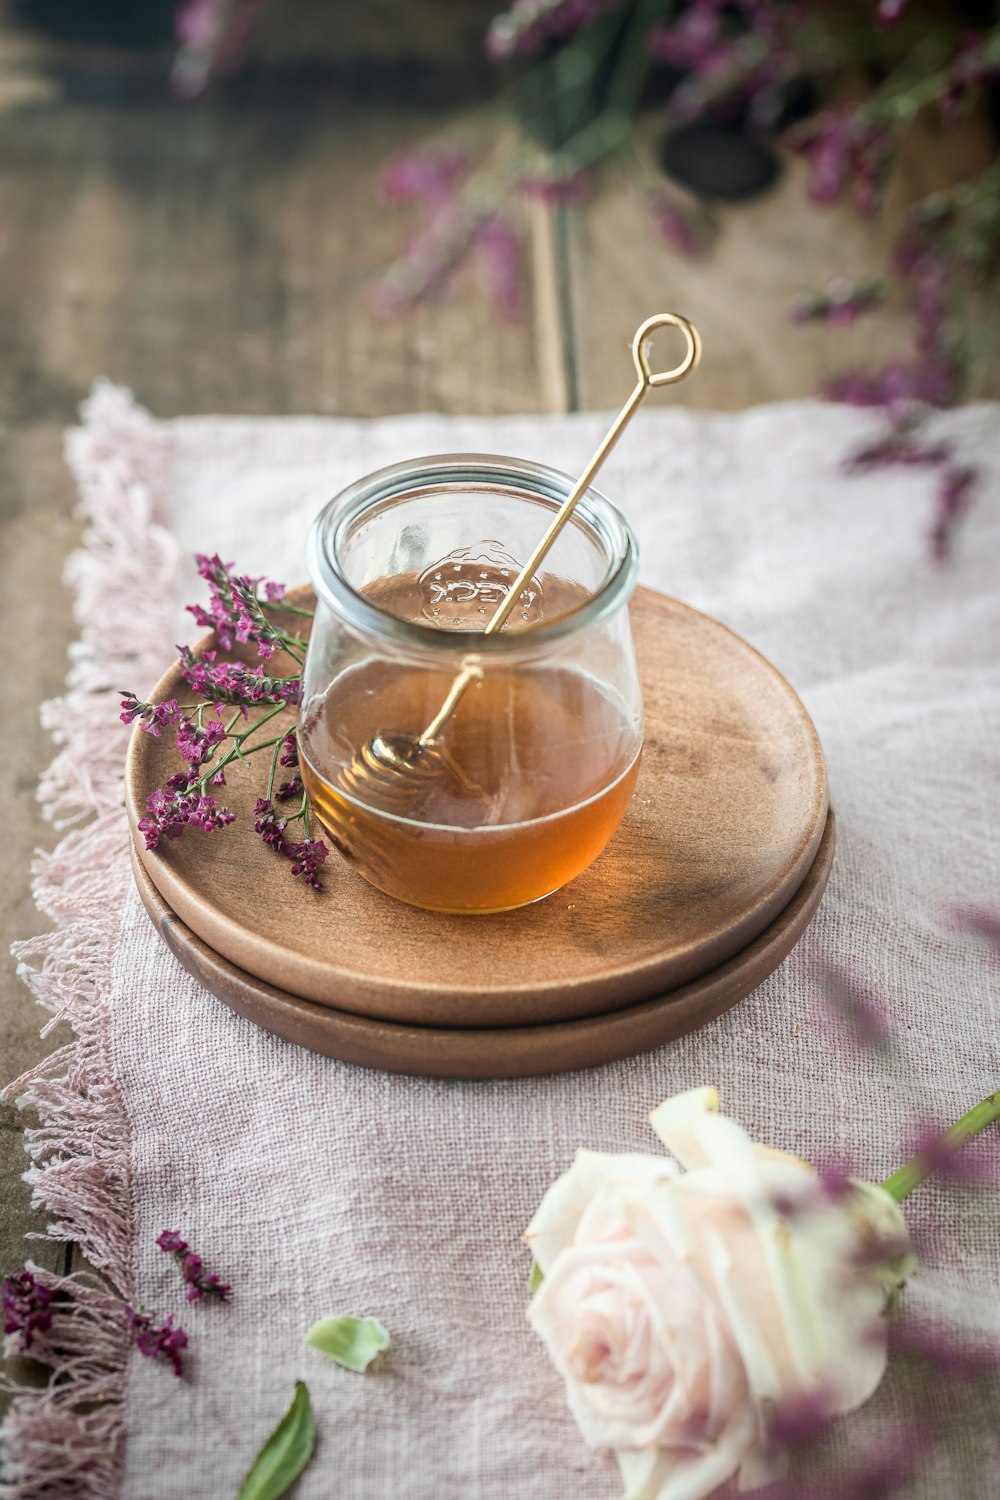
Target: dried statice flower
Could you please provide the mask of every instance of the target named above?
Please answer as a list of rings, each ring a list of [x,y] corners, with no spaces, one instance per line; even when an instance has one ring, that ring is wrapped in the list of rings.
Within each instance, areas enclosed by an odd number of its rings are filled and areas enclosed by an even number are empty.
[[[284,704],[290,707],[297,705],[300,688],[300,677],[278,678],[267,676],[262,666],[251,668],[238,663],[217,662],[217,651],[209,650],[197,655],[187,645],[179,648],[181,675],[195,693],[212,703],[237,705],[246,713],[248,706],[267,704]]]
[[[232,575],[231,564],[224,564],[217,555],[198,554],[196,558],[199,574],[209,585],[209,609],[197,604],[186,608],[203,628],[214,631],[220,647],[224,650],[232,650],[235,643],[254,643],[261,658],[268,659],[289,639],[264,616],[257,593],[258,586],[265,582],[265,596],[268,602],[277,602],[284,594],[284,586],[258,578]]]
[[[217,1275],[205,1273],[202,1258],[191,1252],[188,1244],[176,1230],[164,1230],[156,1241],[159,1248],[173,1256],[185,1283],[187,1300],[194,1301],[206,1296],[225,1301],[231,1297],[231,1286],[221,1282]]]
[[[307,839],[296,843],[288,843],[282,852],[292,860],[291,874],[302,879],[306,885],[317,891],[323,889],[318,875],[319,867],[327,860],[329,851],[323,840]]]
[[[160,1325],[154,1324],[152,1317],[142,1309],[136,1310],[127,1305],[126,1310],[134,1343],[141,1354],[152,1359],[165,1359],[171,1364],[175,1376],[180,1377],[183,1372],[181,1353],[187,1346],[188,1338],[182,1327],[174,1327],[172,1314]]]
[[[226,727],[220,718],[211,720],[203,727],[184,715],[178,725],[176,735],[178,749],[191,769],[195,769],[206,761],[210,759],[216,749],[226,737]]]
[[[282,852],[286,820],[279,817],[269,799],[265,798],[258,798],[255,805],[255,816],[254,829],[264,842],[278,852]]]
[[[146,816],[139,820],[137,826],[144,837],[146,850],[156,850],[163,838],[170,840],[180,837],[187,828],[194,828],[204,832],[213,832],[235,821],[235,815],[224,808],[218,808],[213,797],[199,792],[196,786],[188,788],[183,772],[171,779],[175,786],[156,789],[146,800]]]
[[[128,690],[120,689],[121,697],[121,721],[128,725],[138,719],[143,730],[156,737],[160,736],[163,729],[176,723],[183,716],[176,699],[169,699],[157,704],[147,703],[137,698],[135,694]]]
[[[329,851],[323,840],[311,839],[295,842],[285,839],[287,820],[279,817],[269,798],[259,798],[256,803],[254,828],[263,841],[276,852],[291,861],[291,872],[294,877],[301,878],[306,885],[315,890],[322,889],[318,874],[319,868],[328,858]]]
[[[15,1277],[3,1279],[2,1288],[2,1310],[5,1335],[19,1335],[19,1347],[22,1352],[28,1352],[35,1334],[47,1332],[51,1328],[53,1292],[37,1281],[33,1272],[24,1267]]]
[[[303,780],[297,771],[290,780],[280,783],[275,794],[275,800],[283,802],[302,797],[304,789]]]
[[[293,730],[284,739],[278,763],[282,768],[297,768],[299,764],[297,733]]]

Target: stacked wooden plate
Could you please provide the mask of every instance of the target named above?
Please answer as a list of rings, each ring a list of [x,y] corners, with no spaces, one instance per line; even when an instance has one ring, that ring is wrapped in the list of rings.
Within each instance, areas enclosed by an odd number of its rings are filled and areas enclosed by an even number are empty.
[[[618,834],[598,861],[571,885],[531,907],[493,916],[443,916],[404,906],[372,888],[339,859],[327,863],[323,893],[305,890],[253,832],[253,806],[261,788],[257,769],[227,772],[226,805],[238,815],[234,826],[207,836],[195,832],[148,853],[135,829],[149,793],[179,767],[171,736],[133,735],[125,780],[136,879],[144,904],[168,946],[188,971],[229,1008],[295,1043],[354,1063],[415,1074],[478,1078],[522,1076],[591,1066],[659,1045],[716,1017],[754,989],[787,955],[817,909],[832,865],[834,836],[822,750],[811,721],[790,686],[758,652],[717,622],[667,597],[640,588],[631,609],[646,703],[645,750],[635,798]],[[185,695],[176,667],[158,683],[153,700]]]

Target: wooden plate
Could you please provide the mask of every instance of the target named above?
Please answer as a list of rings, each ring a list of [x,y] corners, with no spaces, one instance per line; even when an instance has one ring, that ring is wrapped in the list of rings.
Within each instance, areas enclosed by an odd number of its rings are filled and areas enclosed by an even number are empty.
[[[252,807],[260,787],[258,771],[236,770],[224,795],[238,823],[211,836],[194,833],[138,858],[168,909],[213,955],[287,996],[378,1020],[427,1028],[519,1028],[607,1013],[683,987],[741,955],[784,912],[814,865],[827,822],[827,783],[820,744],[804,707],[779,673],[745,642],[715,621],[663,595],[639,589],[632,608],[646,705],[646,745],[635,799],[617,836],[594,865],[567,887],[534,906],[494,916],[443,916],[402,905],[372,888],[339,860],[328,863],[325,893],[316,895],[292,880],[286,862],[263,847],[252,830]],[[136,732],[130,747],[125,789],[133,832],[147,797],[178,765],[170,740]],[[154,698],[184,695],[176,667],[160,681]],[[723,1007],[713,998],[705,1015]]]
[[[367,1067],[422,1076],[483,1079],[534,1076],[595,1066],[653,1048],[706,1024],[745,997],[786,958],[819,906],[834,858],[835,826],[831,810],[816,858],[794,897],[777,919],[746,949],[710,973],[670,993],[602,1015],[553,1024],[482,1029],[416,1026],[369,1019],[292,995],[251,976],[214,952],[172,912],[150,879],[133,842],[132,863],[141,900],[165,942],[187,971],[230,1009],[267,1030],[318,1053]]]

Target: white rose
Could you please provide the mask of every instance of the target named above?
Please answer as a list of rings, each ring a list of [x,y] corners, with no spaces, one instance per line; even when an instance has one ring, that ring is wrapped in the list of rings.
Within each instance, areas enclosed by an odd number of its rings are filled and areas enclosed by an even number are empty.
[[[771,1412],[804,1399],[819,1399],[830,1416],[852,1410],[871,1396],[885,1370],[887,1297],[913,1267],[905,1225],[895,1201],[879,1187],[853,1182],[844,1195],[825,1194],[811,1165],[753,1142],[736,1123],[719,1115],[717,1091],[702,1088],[667,1101],[649,1117],[656,1132],[686,1170],[661,1157],[580,1152],[573,1165],[547,1192],[525,1235],[544,1279],[527,1314],[566,1382],[569,1405],[588,1444],[616,1450],[629,1500],[699,1500],[738,1471],[744,1488],[765,1482],[776,1473],[767,1435]]]

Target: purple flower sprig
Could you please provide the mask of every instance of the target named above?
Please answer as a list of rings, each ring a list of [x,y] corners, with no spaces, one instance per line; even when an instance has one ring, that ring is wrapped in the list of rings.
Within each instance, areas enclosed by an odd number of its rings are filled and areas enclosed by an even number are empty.
[[[51,1327],[53,1294],[52,1290],[39,1283],[31,1271],[24,1267],[16,1276],[4,1279],[2,1285],[2,1305],[4,1335],[19,1335],[20,1352],[28,1352],[35,1334],[48,1332]]]
[[[205,1273],[202,1258],[191,1251],[187,1243],[176,1230],[166,1230],[161,1233],[156,1242],[160,1249],[171,1254],[177,1265],[186,1286],[186,1297],[188,1301],[195,1301],[207,1296],[222,1301],[228,1300],[232,1293],[231,1286],[222,1282],[215,1274]]]
[[[327,859],[329,851],[324,842],[310,837],[310,816],[308,799],[298,769],[298,748],[295,734],[290,734],[274,747],[265,797],[258,798],[255,807],[254,829],[268,847],[290,861],[290,873],[314,890],[320,890],[319,868]],[[297,793],[300,797],[298,811],[283,817],[279,816],[273,804],[273,798],[282,801],[291,800]],[[285,837],[288,826],[300,820],[303,825],[304,839],[297,841]],[[290,781],[285,782],[275,791],[275,782],[279,765],[295,770]]]
[[[173,1315],[168,1316],[161,1324],[154,1323],[153,1317],[141,1307],[137,1310],[126,1305],[130,1331],[137,1349],[144,1356],[153,1359],[163,1359],[169,1362],[175,1376],[180,1377],[183,1373],[182,1351],[188,1346],[188,1334],[180,1327],[174,1327]]]
[[[319,868],[327,859],[329,851],[323,841],[309,838],[308,833],[303,841],[293,841],[286,838],[285,833],[290,819],[279,817],[270,798],[259,798],[256,804],[254,828],[265,844],[291,862],[291,874],[302,879],[307,886],[317,890],[322,889],[318,874]],[[306,800],[303,796],[303,807],[297,815],[308,817]]]
[[[260,658],[268,659],[281,648],[301,665],[300,652],[305,650],[306,641],[284,631],[264,613],[268,605],[284,608],[285,585],[232,573],[232,564],[224,564],[218,555],[196,554],[199,575],[209,584],[209,608],[197,604],[186,606],[199,625],[214,631],[220,648],[229,652],[237,644],[254,643]],[[263,583],[263,599],[258,591]]]
[[[235,814],[217,805],[212,789],[226,785],[226,772],[236,762],[247,767],[252,756],[270,748],[272,753],[266,796],[285,802],[300,799],[299,811],[282,820],[282,851],[291,860],[291,873],[314,889],[321,889],[317,871],[329,853],[323,841],[310,839],[308,804],[299,768],[295,728],[262,738],[259,732],[277,716],[299,704],[301,675],[269,675],[261,661],[253,667],[242,661],[221,660],[217,648],[197,652],[184,645],[180,650],[180,674],[198,701],[183,704],[172,698],[160,703],[146,702],[130,691],[122,691],[120,718],[157,738],[172,729],[184,766],[147,797],[145,815],[137,824],[150,851],[192,829],[210,833],[234,823]],[[313,612],[287,603],[284,585],[236,574],[216,555],[198,554],[197,568],[209,587],[209,607],[191,606],[196,621],[213,630],[221,651],[252,644],[265,661],[280,649],[300,664],[306,641],[283,630],[266,612],[271,609],[310,618]],[[283,829],[300,818],[304,824],[305,840],[284,839]],[[275,789],[275,775],[279,765],[294,772]]]

